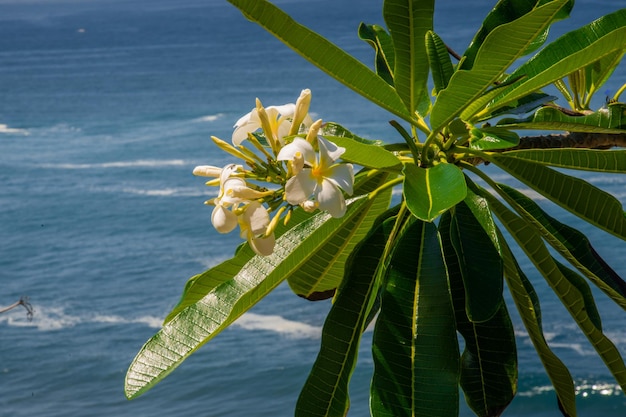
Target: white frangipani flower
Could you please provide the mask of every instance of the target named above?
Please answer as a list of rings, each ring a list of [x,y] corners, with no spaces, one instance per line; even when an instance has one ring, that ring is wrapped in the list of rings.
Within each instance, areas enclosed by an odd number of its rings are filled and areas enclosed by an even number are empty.
[[[353,193],[354,176],[352,164],[335,164],[336,160],[345,152],[345,148],[340,147],[318,135],[319,155],[316,154],[311,144],[302,138],[295,138],[293,142],[283,147],[277,156],[277,160],[290,161],[292,168],[293,176],[288,180],[285,186],[285,196],[288,203],[294,205],[302,204],[305,209],[310,210],[314,207],[327,211],[334,217],[340,217],[344,215],[346,210],[346,203],[340,188],[350,195]],[[313,197],[314,203],[305,203]]]
[[[270,218],[266,209],[257,201],[252,201],[246,206],[244,211],[238,218],[240,229],[240,236],[248,241],[251,248],[259,255],[266,256],[272,254],[275,243],[275,238],[273,233],[265,236],[267,228],[270,222]]]
[[[292,128],[292,124],[294,119],[298,125],[293,128],[298,129],[300,124],[304,124],[307,127],[311,125],[312,120],[308,114],[308,106],[310,102],[310,89],[303,90],[296,104],[291,103],[279,106],[271,106],[264,108],[267,118],[269,132],[265,132],[266,135],[272,135],[272,139],[283,145],[283,138],[289,135]],[[248,136],[248,134],[263,128],[263,120],[258,110],[263,108],[257,98],[257,108],[252,109],[251,112],[241,117],[234,125],[235,129],[232,136],[232,142],[235,146],[239,146]]]

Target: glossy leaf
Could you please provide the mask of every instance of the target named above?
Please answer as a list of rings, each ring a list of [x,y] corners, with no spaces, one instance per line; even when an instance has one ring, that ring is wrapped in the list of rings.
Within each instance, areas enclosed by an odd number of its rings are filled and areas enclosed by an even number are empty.
[[[391,217],[379,224],[357,245],[346,263],[345,279],[331,309],[328,314],[323,328],[320,351],[298,399],[295,415],[299,417],[312,416],[345,416],[350,404],[348,390],[351,375],[356,364],[361,336],[367,324],[367,320],[381,283],[378,276],[381,271],[382,258],[389,237],[396,221],[396,217]]]
[[[616,236],[626,240],[626,217],[620,202],[613,196],[595,187],[584,180],[563,174],[538,163],[532,162],[507,155],[494,155],[490,160],[504,170],[562,207],[592,224]]]
[[[427,32],[433,29],[434,0],[383,0],[383,15],[393,43],[395,53],[394,84],[397,92],[410,112],[418,111],[422,115],[426,114],[430,107],[430,102],[427,84],[429,69],[428,59],[426,51],[425,39]]]
[[[458,416],[459,355],[454,318],[439,235],[434,224],[415,220],[399,238],[392,258],[373,337],[374,372],[371,389],[371,411],[373,417],[395,417],[425,415]]]
[[[449,52],[443,40],[433,31],[428,31],[426,38],[426,42],[428,58],[434,84],[434,95],[436,95],[442,90],[446,88],[454,72],[454,68],[452,64]]]
[[[432,221],[445,211],[466,198],[467,190],[463,173],[455,164],[441,163],[431,168],[422,168],[412,164],[406,164],[403,171],[405,175],[404,182],[404,194],[408,208],[414,216],[425,221]]]
[[[359,38],[371,45],[375,51],[375,65],[376,73],[390,85],[394,86],[393,71],[395,64],[395,54],[390,36],[383,27],[376,25],[369,25],[361,23],[358,30]]]
[[[489,33],[478,50],[474,64],[471,69],[461,69],[456,71],[450,81],[448,87],[440,92],[433,107],[430,120],[433,130],[437,131],[450,121],[485,92],[488,88],[498,81],[505,72],[524,52],[555,17],[568,0],[556,0],[535,9],[521,17],[509,23],[498,26]]]
[[[582,293],[579,287],[581,280],[575,281],[576,286],[570,281],[571,277],[564,274],[553,259],[541,238],[530,224],[510,211],[493,197],[489,199],[491,208],[551,287],[604,362],[622,388],[626,390],[626,366],[617,348],[602,332],[601,328],[596,323],[596,315],[588,311],[589,306],[586,302],[590,296],[584,293],[589,290],[585,283]]]
[[[532,200],[513,188],[500,183],[499,188],[508,200],[526,220],[534,224],[547,242],[554,248],[567,260],[619,305],[626,310],[626,283],[606,262],[594,249],[585,235],[579,231],[560,222],[546,213]]]
[[[469,147],[473,149],[486,150],[505,149],[517,146],[520,141],[519,135],[516,133],[509,130],[497,127],[484,127],[482,128],[475,128],[471,129],[471,134],[469,142]]]
[[[502,302],[503,276],[503,267],[498,248],[494,245],[492,238],[495,233],[495,227],[485,200],[468,191],[467,199],[455,206],[450,227],[450,240],[457,256],[462,279],[462,283],[465,293],[465,308],[468,319],[474,322],[484,322],[490,319],[499,309]],[[491,237],[484,227],[492,231]]]
[[[622,134],[626,133],[626,106],[622,103],[615,103],[586,116],[568,116],[557,109],[552,107],[545,107],[538,109],[535,113],[528,117],[523,119],[516,119],[508,118],[498,121],[498,126],[513,129],[560,130],[575,132],[586,132],[597,133]]]
[[[541,311],[539,299],[534,288],[519,266],[511,251],[502,237],[502,253],[504,264],[505,278],[513,299],[529,337],[550,379],[560,403],[568,416],[576,416],[576,408],[575,387],[569,370],[550,348],[543,333]]]
[[[546,165],[562,168],[591,171],[610,173],[626,173],[626,150],[609,150],[577,149],[530,149],[526,150],[519,150],[506,152],[505,154],[517,158],[537,162]]]
[[[299,24],[287,14],[266,0],[227,0],[240,10],[246,17],[262,26],[266,30],[295,51],[332,77],[374,103],[407,121],[411,121],[415,118],[407,109],[394,89],[384,80],[359,61],[315,32]]]
[[[462,269],[450,237],[450,226],[452,215],[447,212],[442,215],[439,227],[455,313],[457,329],[464,339],[464,350],[461,356],[461,375],[460,384],[465,394],[465,400],[478,416],[499,416],[512,400],[517,390],[517,355],[514,329],[510,319],[501,293],[496,296],[497,311],[490,319],[480,323],[473,322],[468,317],[466,310],[466,294]],[[495,226],[493,232],[496,233]]]
[[[492,113],[482,113],[480,117],[472,118],[471,115],[475,114],[476,109],[481,109],[487,105],[493,98],[497,97],[499,90],[492,90],[493,95],[485,94],[461,113],[461,117],[470,120],[480,121],[490,119],[498,116],[509,115],[526,115],[540,107],[556,100],[558,97],[538,92],[531,93],[509,103],[505,106],[499,108]],[[499,120],[498,125],[504,120],[510,120],[512,122],[519,119],[508,118]],[[510,127],[503,122],[501,127]]]
[[[571,73],[595,62],[600,58],[614,54],[625,49],[624,40],[626,36],[626,9],[622,9],[602,17],[591,23],[577,30],[567,33],[545,47],[527,62],[516,69],[508,78],[513,79],[523,75],[524,77],[495,100],[491,111],[529,93],[567,76]]]
[[[471,69],[474,63],[477,54],[489,33],[499,26],[509,23],[523,16],[528,13],[535,7],[552,0],[536,1],[538,0],[500,0],[485,18],[480,29],[476,34],[470,45],[464,54],[464,59],[462,65],[462,69]],[[531,42],[524,52],[526,54],[531,52],[541,46],[545,41],[548,29],[545,29]],[[575,1],[571,0],[554,19],[562,19],[568,17]]]
[[[199,301],[187,307],[172,319],[156,334],[146,342],[131,364],[126,376],[125,392],[128,398],[133,398],[143,393],[165,377],[196,350],[228,326],[307,262],[312,255],[334,238],[343,225],[352,222],[357,218],[363,216],[363,209],[369,200],[365,197],[350,200],[345,216],[336,220],[326,213],[320,213],[294,227],[277,239],[274,253],[269,256],[255,256],[230,280],[220,284]]]
[[[353,221],[345,223],[336,231],[334,238],[314,253],[306,263],[288,277],[288,283],[293,292],[302,297],[312,300],[331,298],[344,276],[345,263],[356,244],[366,236],[376,218],[388,209],[391,198],[391,189],[388,189],[368,201],[362,208],[362,213],[355,217]],[[355,187],[355,195],[367,194],[385,183],[389,178],[389,174],[383,172],[370,176],[364,172],[357,176]]]
[[[374,169],[392,169],[399,172],[402,167],[401,161],[391,152],[388,151],[381,146],[366,144],[347,137],[340,137],[325,135],[324,137],[337,145],[346,148],[345,152],[341,157],[344,161],[349,162]]]

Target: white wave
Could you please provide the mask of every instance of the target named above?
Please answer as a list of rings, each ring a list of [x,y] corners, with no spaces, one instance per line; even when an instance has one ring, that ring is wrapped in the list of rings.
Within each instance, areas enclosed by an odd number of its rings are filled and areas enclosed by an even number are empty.
[[[5,134],[21,135],[26,136],[30,134],[27,130],[23,129],[16,128],[12,128],[5,124],[0,124],[0,133]]]
[[[170,160],[145,160],[123,161],[118,161],[98,163],[78,164],[69,163],[51,164],[43,164],[40,166],[44,168],[63,169],[84,169],[107,168],[118,168],[141,167],[148,167],[153,168],[173,166],[193,166],[192,162],[179,159],[174,159]]]
[[[121,192],[129,194],[133,194],[137,195],[159,197],[196,197],[207,196],[203,189],[189,188],[174,188],[152,189],[122,188]]]
[[[316,339],[320,337],[322,332],[322,328],[310,325],[305,323],[289,320],[277,315],[262,315],[251,313],[246,313],[233,324],[247,330],[265,330],[285,335],[290,337],[302,339],[306,338],[309,339],[311,338]]]
[[[209,115],[208,115],[195,119],[195,121],[200,122],[213,122],[224,117],[224,114],[222,113],[217,113],[219,114]]]
[[[575,389],[575,395],[585,398],[591,396],[622,396],[622,388],[617,384],[613,383],[593,382],[584,381],[576,383]],[[548,393],[552,393],[555,388],[551,385],[547,385],[545,386],[537,386],[525,391],[520,391],[517,395],[524,397],[532,397]]]
[[[162,318],[153,316],[143,316],[130,318],[114,315],[88,314],[82,315],[78,314],[74,315],[66,313],[64,308],[58,307],[35,306],[35,308],[32,320],[28,320],[24,311],[18,309],[4,314],[0,316],[0,322],[12,327],[30,327],[42,331],[54,331],[74,327],[81,324],[92,324],[97,323],[126,325],[127,324],[140,324],[148,327],[157,329],[161,327],[163,320]]]

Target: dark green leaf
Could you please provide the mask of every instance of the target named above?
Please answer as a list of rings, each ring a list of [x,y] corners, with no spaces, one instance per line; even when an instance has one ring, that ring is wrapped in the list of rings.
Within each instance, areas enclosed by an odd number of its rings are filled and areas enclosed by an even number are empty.
[[[392,86],[394,85],[393,75],[393,71],[395,64],[395,54],[390,36],[383,27],[376,25],[369,25],[361,23],[358,30],[359,38],[365,41],[373,47],[376,53],[375,64],[376,73],[388,83]]]
[[[506,152],[505,154],[513,157],[537,162],[541,164],[563,168],[611,173],[626,173],[626,150],[603,150],[581,149],[569,149],[532,149],[512,151]]]
[[[434,31],[429,31],[426,38],[427,50],[429,63],[433,78],[434,86],[434,95],[436,95],[442,90],[446,88],[454,72],[454,70],[447,47],[441,38]]]
[[[439,235],[434,224],[415,220],[398,239],[392,258],[373,337],[374,372],[371,390],[371,409],[373,417],[433,416],[458,416],[459,356],[454,317]]]
[[[485,127],[481,128],[475,128],[471,129],[471,133],[469,147],[473,149],[484,150],[506,149],[517,146],[520,141],[519,135],[516,133],[509,130],[497,127]]]
[[[380,287],[379,273],[384,251],[396,218],[391,217],[378,225],[357,245],[346,263],[346,276],[324,324],[320,351],[297,402],[295,415],[299,417],[310,416],[344,416],[349,408],[348,384],[356,363],[361,335],[365,328],[372,305]]]

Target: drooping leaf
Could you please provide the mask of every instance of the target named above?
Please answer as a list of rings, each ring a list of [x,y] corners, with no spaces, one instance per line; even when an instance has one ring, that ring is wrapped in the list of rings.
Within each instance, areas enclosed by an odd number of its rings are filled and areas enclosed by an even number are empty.
[[[441,163],[430,168],[422,168],[412,164],[406,164],[403,171],[405,175],[404,182],[404,194],[408,208],[419,219],[430,222],[462,200],[466,197],[467,190],[463,173],[455,164]]]
[[[434,95],[436,95],[442,90],[446,88],[454,72],[454,70],[447,47],[441,38],[433,31],[427,32],[426,41],[428,58],[434,84]]]
[[[530,12],[534,8],[552,0],[500,0],[489,13],[484,20],[480,29],[474,37],[470,45],[464,54],[464,58],[462,66],[463,69],[471,69],[474,63],[477,54],[489,33],[499,26],[509,23],[521,17]],[[523,53],[526,54],[531,52],[541,46],[545,41],[548,30],[546,27],[530,44]],[[572,0],[555,16],[554,20],[562,19],[567,17],[573,6],[574,1]]]
[[[589,24],[577,30],[567,33],[545,47],[533,57],[514,71],[508,78],[513,79],[522,75],[525,76],[494,100],[489,113],[497,108],[565,77],[577,70],[591,64],[601,58],[615,54],[626,49],[624,42],[626,35],[626,9],[622,9],[604,16]]]
[[[457,256],[457,261],[459,265],[464,291],[466,315],[473,322],[484,322],[490,319],[499,309],[502,302],[503,276],[503,267],[498,248],[494,245],[492,238],[495,233],[495,227],[485,200],[469,191],[466,199],[454,207],[450,228],[450,240]],[[483,228],[483,224],[492,231],[491,235]]]
[[[584,302],[590,297],[584,293],[589,289],[585,282],[579,279],[570,281],[572,277],[563,273],[544,244],[540,236],[528,222],[512,212],[496,199],[485,194],[482,195],[488,199],[492,210],[497,216],[545,279],[571,315],[622,388],[626,390],[626,367],[618,349],[602,332],[601,328],[597,326],[595,314],[588,311],[589,305]],[[583,292],[577,287],[584,282]]]
[[[484,150],[506,149],[517,146],[520,141],[519,135],[513,131],[497,127],[483,127],[481,128],[475,128],[471,129],[469,143],[469,147],[473,149]]]
[[[363,216],[363,209],[369,200],[365,197],[349,200],[346,214],[341,218],[332,218],[328,213],[320,213],[292,228],[277,239],[274,253],[269,256],[255,256],[231,279],[217,286],[204,297],[192,305],[185,308],[171,320],[144,345],[131,364],[126,375],[125,391],[127,398],[134,398],[145,392],[170,373],[191,354],[228,326],[307,262],[310,257],[332,240],[343,226]]]
[[[523,119],[518,119],[508,118],[498,121],[497,126],[513,129],[560,130],[574,132],[586,132],[597,133],[622,134],[626,133],[626,106],[622,103],[611,104],[606,108],[602,108],[591,114],[583,116],[571,116],[567,115],[555,108],[551,107],[545,107],[538,109],[535,113],[528,117]]]
[[[375,51],[375,65],[376,73],[390,85],[394,86],[393,71],[395,64],[395,54],[390,36],[383,27],[376,25],[369,25],[361,22],[358,31],[359,38],[371,45]]]
[[[378,275],[382,272],[381,266],[383,261],[382,257],[392,230],[396,221],[396,217],[390,217],[380,223],[357,245],[346,263],[346,273],[341,288],[325,321],[322,334],[320,351],[299,397],[294,414],[298,417],[345,416],[350,404],[348,390],[350,379],[356,363],[361,336],[365,328],[372,305],[378,293],[381,281]]]
[[[462,269],[450,237],[452,215],[447,212],[442,215],[439,227],[455,313],[457,329],[464,339],[464,350],[461,356],[461,375],[460,384],[464,391],[466,402],[479,417],[499,416],[511,401],[517,390],[517,354],[514,329],[510,319],[501,293],[496,296],[497,311],[490,319],[479,323],[469,320],[466,310],[466,294]],[[482,265],[488,262],[481,260],[474,261]],[[497,233],[493,225],[493,232]],[[494,236],[497,242],[498,237]]]
[[[430,102],[427,85],[429,68],[425,42],[426,33],[433,29],[434,0],[383,0],[383,15],[391,36],[395,52],[394,83],[397,92],[410,112],[416,111],[423,115],[427,113],[430,107]]]
[[[287,14],[266,0],[227,0],[240,10],[249,19],[257,23],[306,59],[328,74],[367,99],[405,120],[410,122],[415,118],[407,109],[393,87],[362,63],[315,32],[299,24]]]
[[[458,416],[459,356],[454,317],[439,235],[434,224],[415,220],[398,239],[392,258],[373,337],[374,373],[371,388],[371,411],[373,417],[398,417],[423,415]]]
[[[616,198],[581,179],[572,177],[556,171],[541,164],[507,155],[494,155],[489,159],[498,166],[560,206],[592,224],[616,236],[626,240],[626,216],[620,203]]]
[[[582,149],[529,149],[527,150],[519,150],[506,152],[505,154],[513,157],[537,162],[546,165],[563,168],[610,173],[626,173],[626,150],[604,150]]]
[[[479,97],[491,86],[502,77],[505,72],[524,52],[545,29],[568,1],[564,0],[555,0],[535,9],[521,17],[511,22],[496,27],[488,34],[478,50],[474,64],[471,69],[461,69],[456,71],[450,80],[448,87],[440,92],[433,107],[430,118],[432,129],[436,131],[453,119],[469,105]]]
[[[582,273],[619,305],[626,310],[626,283],[607,263],[594,249],[585,235],[579,231],[560,222],[545,212],[533,201],[518,191],[503,184],[499,184],[499,189],[504,193],[508,200],[526,220],[534,224],[547,242]]]
[[[302,297],[312,300],[318,300],[330,298],[344,277],[345,263],[349,255],[358,242],[366,236],[376,218],[381,214],[386,211],[391,200],[391,188],[368,200],[362,208],[362,213],[355,217],[353,221],[345,223],[336,231],[333,239],[328,241],[326,245],[311,255],[307,263],[291,274],[287,281],[293,292]],[[369,177],[365,171],[357,176],[355,187],[355,195],[367,194],[385,183],[389,178],[389,173],[381,172]]]

